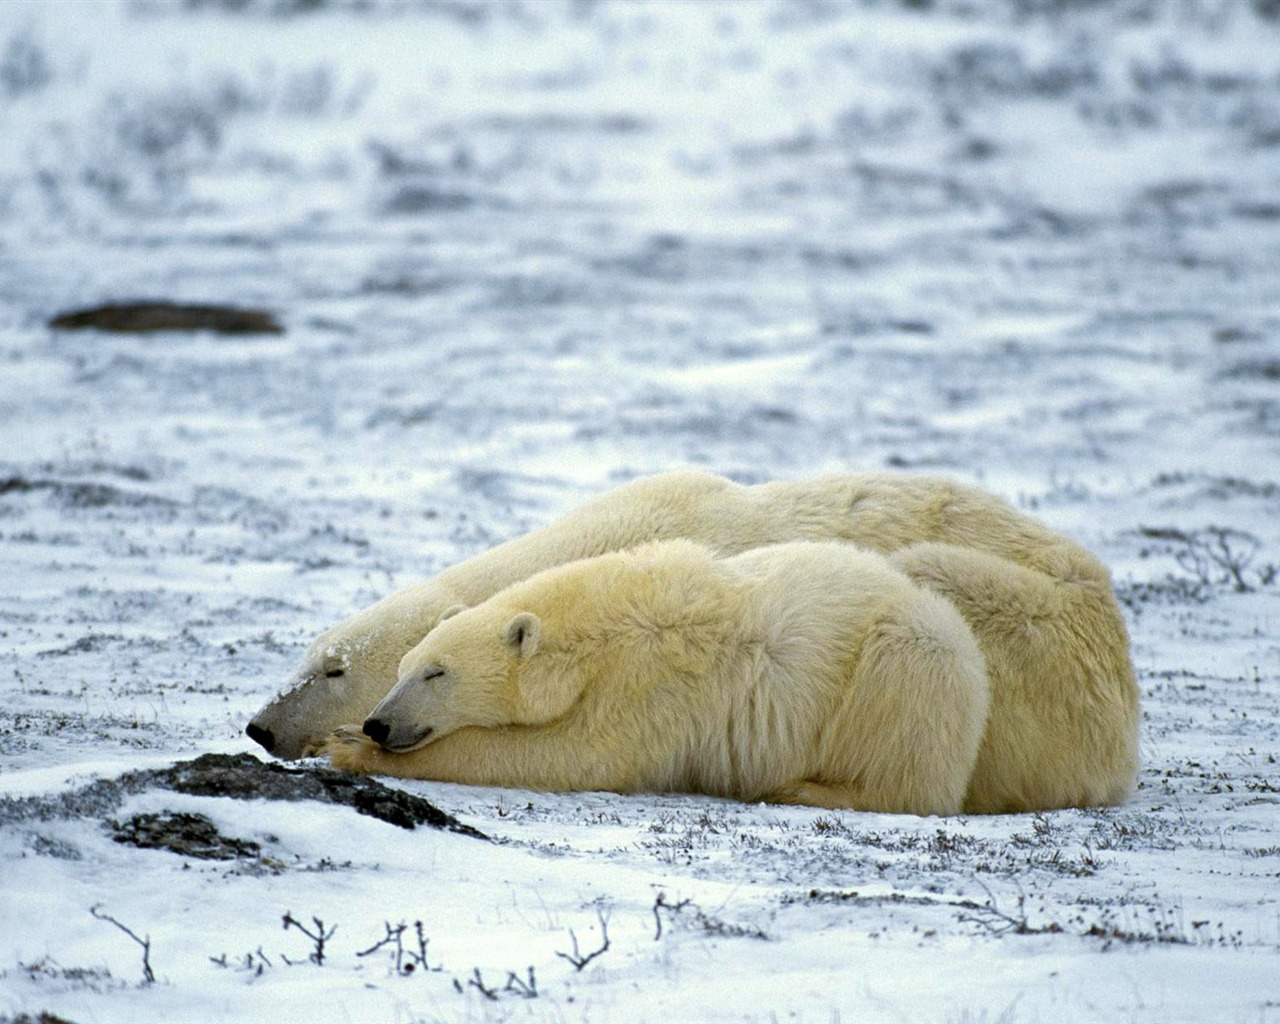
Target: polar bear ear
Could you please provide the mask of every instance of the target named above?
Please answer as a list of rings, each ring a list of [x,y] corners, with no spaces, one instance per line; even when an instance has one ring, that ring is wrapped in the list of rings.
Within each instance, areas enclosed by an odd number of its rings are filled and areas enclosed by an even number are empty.
[[[536,651],[541,637],[541,623],[537,616],[529,612],[520,612],[512,618],[505,628],[504,635],[505,642],[514,648],[520,657],[527,657]]]
[[[459,603],[450,606],[440,613],[437,621],[437,625],[442,622],[452,617],[465,610],[467,606],[463,604]]]

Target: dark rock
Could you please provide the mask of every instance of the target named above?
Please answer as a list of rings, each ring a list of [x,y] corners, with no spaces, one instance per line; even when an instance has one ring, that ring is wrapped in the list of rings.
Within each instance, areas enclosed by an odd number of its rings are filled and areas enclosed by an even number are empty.
[[[227,755],[208,754],[154,773],[159,783],[176,791],[195,795],[222,796],[241,799],[308,800],[352,806],[359,812],[407,829],[422,825],[483,838],[482,834],[442,811],[424,799],[390,787],[369,777],[353,775],[322,767],[295,768],[276,763],[265,763],[250,754]]]
[[[87,510],[118,506],[133,508],[171,511],[177,508],[177,503],[169,499],[132,489],[94,482],[76,481],[11,476],[0,480],[0,495],[49,492],[68,508]]]
[[[209,754],[165,768],[127,773],[115,779],[98,780],[80,790],[55,795],[22,798],[0,797],[0,824],[15,821],[37,821],[64,818],[94,817],[103,818],[115,811],[127,796],[151,789],[168,789],[187,794],[237,799],[304,800],[348,805],[361,813],[409,830],[421,825],[482,839],[488,837],[419,797],[386,785],[370,777],[354,775],[322,767],[290,767],[277,763],[265,763],[248,753],[242,754]]]
[[[106,305],[60,314],[49,322],[50,327],[61,330],[93,329],[117,333],[146,333],[166,331],[210,331],[223,334],[243,335],[284,333],[284,328],[271,314],[264,311],[217,305],[190,305],[158,301]]]
[[[477,202],[477,197],[462,191],[442,189],[428,185],[405,185],[398,189],[385,203],[384,212],[392,214],[414,215],[428,213],[461,211],[473,207]]]
[[[259,843],[222,836],[212,820],[202,814],[163,812],[137,815],[122,824],[110,822],[115,842],[147,849],[164,849],[186,856],[202,859],[229,860],[245,857],[256,857],[261,849]]]
[[[12,1024],[74,1024],[68,1019],[47,1011],[41,1011],[36,1014],[20,1013],[12,1019]],[[8,1020],[8,1018],[0,1018],[0,1020]]]

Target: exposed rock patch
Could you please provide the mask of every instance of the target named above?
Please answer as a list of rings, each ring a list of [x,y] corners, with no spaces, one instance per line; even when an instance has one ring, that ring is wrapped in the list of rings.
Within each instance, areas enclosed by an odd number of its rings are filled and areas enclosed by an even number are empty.
[[[230,755],[209,754],[187,762],[180,762],[156,774],[161,785],[184,793],[245,799],[309,800],[350,805],[359,812],[407,829],[422,825],[483,838],[482,834],[442,811],[421,797],[389,787],[369,777],[352,775],[323,767],[291,768],[279,763],[265,763],[250,754]]]
[[[111,823],[115,842],[147,849],[162,849],[198,859],[227,860],[257,856],[261,848],[259,843],[223,836],[213,821],[204,815],[188,813],[163,812],[136,815],[123,823]]]
[[[351,775],[323,767],[290,767],[275,763],[265,763],[247,754],[209,754],[165,768],[126,773],[115,779],[101,779],[74,791],[55,795],[19,798],[0,798],[0,823],[87,817],[108,818],[127,797],[150,789],[166,789],[193,795],[247,799],[310,801],[349,805],[359,812],[409,830],[421,825],[483,839],[487,837],[418,796],[392,788],[369,777]],[[124,825],[112,825],[118,840],[140,846],[155,845],[173,849],[167,842],[147,843],[147,837],[168,835],[194,849],[199,846],[204,821],[216,836],[216,828],[201,815],[138,815]],[[213,837],[205,833],[204,842],[213,843]]]
[[[116,333],[149,333],[167,331],[206,331],[232,335],[283,334],[285,328],[267,311],[218,305],[181,304],[162,301],[104,305],[60,314],[50,320],[49,327],[60,330],[93,329]]]

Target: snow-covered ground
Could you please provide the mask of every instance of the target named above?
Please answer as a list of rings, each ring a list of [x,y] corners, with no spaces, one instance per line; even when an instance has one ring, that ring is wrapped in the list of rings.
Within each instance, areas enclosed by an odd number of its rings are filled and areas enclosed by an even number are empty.
[[[0,631],[8,663],[0,697],[0,1018],[88,1021],[272,1020],[1280,1021],[1280,7],[1272,0],[970,0],[698,4],[448,0],[3,0],[0,24]],[[422,783],[404,785],[492,838],[399,828],[335,804],[235,800],[146,788],[104,803],[78,795],[93,781],[211,751],[251,751],[244,723],[285,680],[313,634],[386,592],[532,527],[630,476],[691,464],[749,480],[884,468],[945,473],[992,488],[1095,549],[1111,566],[1128,614],[1144,697],[1141,788],[1123,808],[994,818],[920,819],[744,805],[694,797],[535,794]],[[94,303],[139,298],[254,305],[276,313],[287,333],[263,337],[51,331],[52,315]],[[202,814],[242,856],[209,861],[113,841],[150,818]],[[333,931],[321,963],[286,915]]]

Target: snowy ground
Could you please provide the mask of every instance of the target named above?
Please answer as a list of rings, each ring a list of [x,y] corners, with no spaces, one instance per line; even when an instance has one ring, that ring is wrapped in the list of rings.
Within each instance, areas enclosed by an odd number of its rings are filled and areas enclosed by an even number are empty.
[[[968,0],[719,4],[290,0],[4,1],[0,18],[0,633],[11,667],[0,690],[0,1019],[141,1020],[621,1020],[1280,1021],[1280,8],[1271,0]],[[285,680],[312,634],[384,593],[551,518],[596,491],[636,475],[690,464],[750,480],[891,467],[950,474],[1002,492],[1106,558],[1126,607],[1145,701],[1141,788],[1124,808],[1018,817],[927,820],[751,806],[688,797],[536,794],[422,783],[406,785],[493,839],[392,826],[340,805],[233,800],[146,788],[111,806],[73,797],[92,781],[213,751],[249,751],[245,721]],[[139,298],[238,303],[273,310],[288,332],[266,338],[53,332],[49,317],[91,303]],[[245,853],[221,862],[121,844],[112,835],[151,814],[200,813]],[[322,961],[285,915],[335,928]],[[149,938],[154,984],[144,984],[142,947],[91,908]],[[610,946],[580,970],[557,954],[601,948],[605,920]],[[359,956],[403,921],[402,945]],[[430,972],[420,969],[413,922],[422,921]]]

